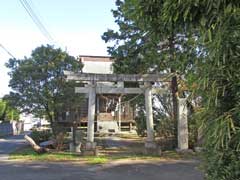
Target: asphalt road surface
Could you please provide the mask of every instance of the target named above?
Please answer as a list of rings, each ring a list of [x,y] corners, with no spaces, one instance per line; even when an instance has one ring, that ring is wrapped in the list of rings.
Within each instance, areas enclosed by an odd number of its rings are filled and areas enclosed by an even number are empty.
[[[0,138],[0,161],[3,160],[7,160],[8,158],[8,154],[14,151],[19,148],[21,148],[21,147],[26,145],[26,143],[24,139],[24,135],[18,135],[16,136],[11,136],[4,138]]]
[[[78,180],[141,180],[203,180],[203,174],[197,170],[198,163],[194,162],[186,162],[182,161],[182,162],[140,162],[134,162],[123,164],[119,164],[102,166],[78,164],[73,164],[69,162],[58,162],[54,163],[44,162],[33,162],[29,163],[23,162],[6,162],[0,163],[0,179],[5,180],[16,180],[14,179],[23,180]]]

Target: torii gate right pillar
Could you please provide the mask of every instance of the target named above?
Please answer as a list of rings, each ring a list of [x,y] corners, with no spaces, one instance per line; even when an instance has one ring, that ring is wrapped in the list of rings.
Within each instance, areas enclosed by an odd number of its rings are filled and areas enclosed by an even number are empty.
[[[188,114],[187,107],[187,103],[186,98],[179,98],[178,100],[179,104],[178,117],[178,147],[177,151],[187,151],[189,150],[188,139],[188,121],[187,114]]]

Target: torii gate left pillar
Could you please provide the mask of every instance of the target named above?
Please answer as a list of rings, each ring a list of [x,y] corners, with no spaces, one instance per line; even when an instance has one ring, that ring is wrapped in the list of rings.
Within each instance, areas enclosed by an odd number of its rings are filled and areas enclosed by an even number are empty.
[[[147,82],[144,83],[145,91],[144,93],[145,97],[145,101],[146,117],[147,133],[147,142],[153,142],[154,140],[154,129],[153,120],[152,103],[152,88],[151,83]]]
[[[153,116],[152,105],[152,86],[151,82],[144,82],[144,88],[145,102],[146,116],[147,134],[147,138],[145,142],[145,148],[146,154],[153,154],[160,155],[161,153],[160,146],[159,148],[156,142],[155,143],[154,128]]]
[[[94,142],[94,124],[95,116],[96,96],[96,84],[93,82],[92,81],[89,85],[88,100],[88,122],[87,139],[86,148],[87,150],[91,150],[96,149],[96,142]]]

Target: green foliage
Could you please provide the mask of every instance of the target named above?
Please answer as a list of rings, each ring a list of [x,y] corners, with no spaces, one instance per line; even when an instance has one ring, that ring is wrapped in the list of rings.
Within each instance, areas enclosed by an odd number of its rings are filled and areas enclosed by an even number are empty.
[[[163,94],[155,94],[155,95],[153,99],[154,100],[156,101],[153,103],[154,117],[154,122],[156,126],[156,128],[155,129],[158,136],[164,138],[168,139],[166,138],[174,139],[175,133],[177,131],[175,123],[175,121],[173,118],[172,113],[171,96],[169,93],[165,93]],[[160,107],[155,107],[155,104],[160,104]],[[176,147],[176,140],[175,143],[174,142],[173,147]]]
[[[205,54],[202,56],[201,61],[196,61],[194,65],[196,67],[192,71],[188,73],[188,78],[192,83],[192,79],[199,84],[192,95],[202,96],[202,107],[203,107],[199,113],[203,129],[206,163],[207,179],[239,179],[239,173],[237,169],[239,169],[240,139],[240,118],[239,113],[240,109],[239,102],[240,102],[239,85],[239,70],[240,64],[239,60],[240,20],[240,2],[234,1],[217,1],[210,1],[206,0],[195,4],[191,3],[185,4],[180,2],[180,7],[184,9],[189,9],[185,14],[185,22],[193,24],[199,23],[198,30],[200,35],[199,42],[205,46]],[[197,8],[202,13],[196,14],[192,12]],[[171,4],[169,8],[174,8]]]
[[[206,161],[205,162],[205,168],[207,175],[208,179],[211,180],[221,179],[222,180],[239,180],[240,178],[240,160],[239,153],[237,152],[227,150],[223,151],[214,151],[210,150],[205,152]]]
[[[194,147],[196,147],[200,146],[199,142],[197,142],[201,140],[198,140],[198,136],[199,130],[200,129],[198,123],[197,124],[197,119],[193,116],[189,116],[188,119],[188,128],[189,144],[189,148],[194,149]]]
[[[166,1],[126,0],[125,1],[117,0],[116,3],[117,9],[112,11],[115,21],[118,25],[120,29],[116,32],[111,29],[104,33],[102,37],[105,42],[115,42],[114,46],[108,47],[108,51],[115,60],[113,67],[116,73],[142,74],[143,73],[173,73],[177,72],[181,75],[185,71],[193,64],[192,59],[198,55],[198,53],[196,49],[192,47],[196,35],[192,29],[183,29],[177,26],[182,26],[183,23],[176,24],[171,21],[169,23],[165,23],[165,17],[164,10]],[[177,96],[183,96],[185,95],[178,90],[177,78],[173,76],[171,83],[171,92],[172,96],[170,101],[166,102],[172,107],[171,112],[167,114],[175,127],[173,128],[175,137],[176,139],[177,115],[178,105],[177,100]],[[162,106],[163,111],[159,109],[156,116],[164,116],[166,113],[166,107]],[[163,97],[157,96],[157,97],[161,103]]]
[[[18,109],[13,107],[7,100],[6,98],[5,100],[5,96],[3,99],[0,99],[0,120],[8,121],[13,120],[19,120],[20,116],[20,113]]]
[[[19,120],[20,116],[20,114],[19,110],[16,110],[18,109],[8,107],[6,115],[6,119],[9,120],[16,120],[14,121]]]
[[[135,119],[136,123],[136,128],[137,128],[136,130],[138,135],[141,136],[146,136],[146,117],[144,112],[142,111],[140,111],[138,115]]]
[[[26,58],[20,60],[14,59],[10,59],[6,66],[11,70],[9,74],[11,78],[9,85],[13,90],[8,97],[9,101],[24,112],[29,112],[39,116],[45,116],[50,120],[51,124],[57,120],[57,112],[59,111],[66,110],[66,108],[75,108],[79,103],[81,99],[81,95],[74,95],[74,87],[76,86],[75,82],[66,82],[64,75],[64,70],[75,71],[80,71],[83,65],[72,56],[68,55],[68,53],[64,52],[60,49],[56,49],[52,46],[48,45],[39,47],[34,50],[29,58],[25,57]]]
[[[161,117],[157,123],[156,124],[156,131],[159,137],[163,137],[165,138],[172,137],[174,136],[174,132],[177,130],[175,128],[173,119],[165,117]]]
[[[56,152],[41,154],[39,154],[36,152],[30,147],[27,147],[23,149],[19,149],[14,152],[10,154],[10,159],[15,159],[27,161],[31,160],[34,161],[50,161],[48,162],[57,161],[70,161],[68,160],[75,161],[79,161],[83,159],[80,159],[79,155],[74,154],[67,152],[60,152],[62,153]]]
[[[0,120],[1,120],[5,119],[7,106],[5,101],[4,101],[0,99]]]
[[[119,32],[114,32],[113,30],[109,30],[103,34],[102,38],[105,42],[109,42],[113,41],[116,44],[112,47],[108,47],[108,51],[115,60],[115,62],[113,65],[114,71],[117,73],[127,73],[131,74],[142,73],[149,71],[149,67],[155,69],[155,63],[151,62],[155,60],[154,55],[156,58],[156,51],[155,52],[156,47],[155,41],[151,41],[149,35],[134,22],[133,18],[129,16],[130,11],[128,9],[128,1],[125,3],[119,0],[116,0],[117,10],[112,10],[115,21],[119,27]]]
[[[49,140],[53,135],[50,131],[46,130],[38,131],[40,130],[32,130],[31,135],[32,139],[38,144],[45,141]]]
[[[114,57],[115,61],[113,66],[115,72],[130,73],[153,73],[161,71],[168,71],[175,70],[183,71],[192,64],[192,57],[197,55],[198,52],[191,46],[190,41],[194,44],[194,38],[196,35],[192,29],[185,29],[178,27],[183,25],[183,23],[176,24],[173,20],[167,23],[165,20],[166,18],[164,12],[167,1],[161,1],[149,0],[151,1],[141,0],[137,1],[133,0],[124,0],[126,1],[117,0],[116,3],[117,9],[112,11],[116,22],[119,27],[119,31],[108,30],[108,31],[104,33],[102,37],[105,42],[115,42],[115,45],[108,47],[108,52]]]

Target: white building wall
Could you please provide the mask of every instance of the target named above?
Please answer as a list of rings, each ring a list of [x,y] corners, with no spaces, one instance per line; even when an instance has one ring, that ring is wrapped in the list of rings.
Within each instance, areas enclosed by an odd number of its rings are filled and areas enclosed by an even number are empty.
[[[82,70],[83,70],[84,73],[92,73],[107,74],[111,74],[113,73],[112,66],[112,62],[104,62],[88,61],[83,61],[84,66]]]
[[[20,115],[20,121],[23,121],[24,123],[24,131],[28,131],[35,125],[46,125],[51,124],[48,121],[43,118],[37,118],[33,116],[35,115],[31,114],[27,114],[23,113],[21,114]]]

